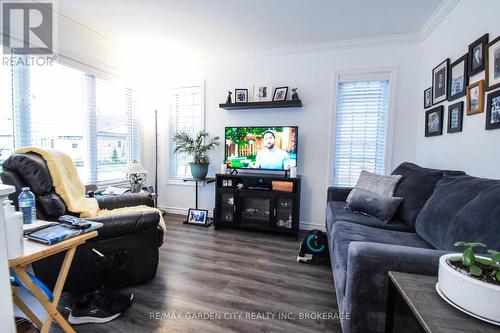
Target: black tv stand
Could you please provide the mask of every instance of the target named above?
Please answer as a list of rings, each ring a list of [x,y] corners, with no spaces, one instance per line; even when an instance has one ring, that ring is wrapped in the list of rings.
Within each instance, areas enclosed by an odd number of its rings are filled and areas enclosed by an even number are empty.
[[[216,174],[216,198],[214,220],[216,230],[222,227],[261,230],[297,235],[299,229],[301,177],[291,178],[282,174],[241,174]]]

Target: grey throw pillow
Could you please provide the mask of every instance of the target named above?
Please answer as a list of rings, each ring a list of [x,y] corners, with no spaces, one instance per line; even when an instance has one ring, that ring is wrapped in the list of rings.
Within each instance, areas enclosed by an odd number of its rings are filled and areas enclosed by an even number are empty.
[[[384,197],[392,197],[396,188],[396,187],[402,176],[400,175],[392,175],[384,176],[363,170],[361,173],[357,183],[355,186],[355,189],[359,189],[370,192],[377,195]],[[353,194],[353,190],[351,192],[345,201],[349,203]]]
[[[380,196],[364,190],[355,188],[351,191],[352,195],[350,202],[348,202],[345,208],[353,212],[359,212],[376,218],[385,223],[390,222],[394,216],[400,204],[404,199],[400,197],[396,197]]]

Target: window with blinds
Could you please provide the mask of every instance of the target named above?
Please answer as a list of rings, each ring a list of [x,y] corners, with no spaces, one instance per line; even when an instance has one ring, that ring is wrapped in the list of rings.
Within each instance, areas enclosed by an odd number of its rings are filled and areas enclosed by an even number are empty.
[[[198,132],[203,129],[203,83],[199,84],[175,88],[171,90],[170,96],[169,125],[168,135],[169,139],[169,179],[176,180],[191,176],[190,167],[191,157],[184,154],[174,154],[175,146],[172,140],[177,132],[186,132],[193,136]]]
[[[2,110],[0,130],[0,157],[3,161],[18,147],[32,145],[62,151],[68,154],[75,163],[81,180],[85,183],[106,183],[125,180],[124,168],[129,161],[140,158],[140,126],[134,99],[133,91],[116,82],[99,79],[93,75],[62,65],[55,64],[51,66],[32,66],[28,67],[18,66],[10,68],[1,65],[1,95]],[[11,96],[4,100],[5,91],[10,92]]]
[[[338,93],[336,115],[334,157],[334,170],[333,181],[335,186],[351,186],[355,185],[362,170],[383,174],[385,169],[386,143],[387,143],[389,102],[389,80],[356,80],[344,81],[340,80],[338,87]]]

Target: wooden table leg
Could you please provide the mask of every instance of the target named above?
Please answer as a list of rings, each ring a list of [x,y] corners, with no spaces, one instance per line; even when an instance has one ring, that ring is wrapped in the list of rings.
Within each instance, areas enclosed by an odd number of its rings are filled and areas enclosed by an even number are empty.
[[[45,322],[42,327],[42,332],[48,332],[52,319],[56,320],[60,326],[65,332],[70,333],[76,333],[75,331],[58,311],[56,307],[57,303],[53,304],[47,298],[42,292],[39,287],[35,285],[23,267],[13,267],[14,270],[18,278],[22,281],[25,286],[35,297],[46,310],[48,315],[52,318],[49,322]],[[73,250],[73,253],[68,257],[67,255],[63,264],[65,264],[69,267],[74,254],[75,248],[71,248],[68,252]],[[61,267],[60,275],[57,282],[58,284],[60,279],[65,280],[67,273],[67,269],[65,274],[61,275],[61,271],[65,271]],[[66,263],[66,259],[70,259],[68,264]],[[64,281],[61,282],[64,284]]]
[[[42,328],[42,324],[41,322],[36,316],[24,303],[17,295],[14,295],[13,298],[14,302],[19,309],[25,314],[27,315],[27,316],[34,325],[36,328],[40,329]]]

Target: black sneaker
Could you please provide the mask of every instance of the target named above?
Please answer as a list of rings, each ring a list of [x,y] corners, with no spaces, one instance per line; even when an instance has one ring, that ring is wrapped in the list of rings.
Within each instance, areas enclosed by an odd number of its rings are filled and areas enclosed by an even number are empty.
[[[121,312],[112,312],[109,310],[109,305],[107,301],[98,295],[91,294],[84,297],[84,300],[80,300],[73,309],[72,309],[68,318],[68,322],[71,324],[98,323],[105,323],[110,321],[116,318],[121,315]]]

